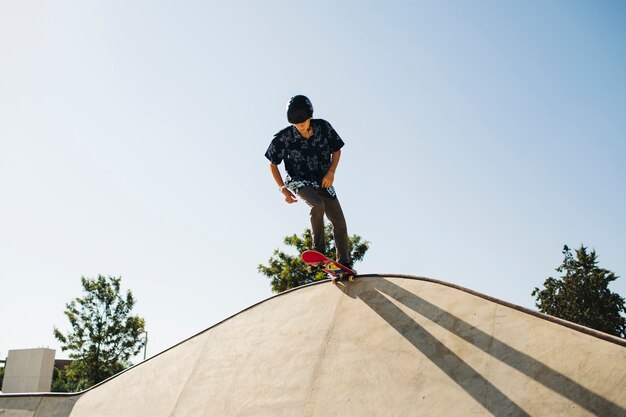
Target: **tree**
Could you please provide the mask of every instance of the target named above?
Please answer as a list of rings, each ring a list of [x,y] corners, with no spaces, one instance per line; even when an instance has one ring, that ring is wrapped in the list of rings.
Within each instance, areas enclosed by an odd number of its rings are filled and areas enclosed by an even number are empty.
[[[312,247],[312,237],[311,228],[306,228],[301,236],[293,235],[284,237],[284,244],[296,249],[296,255],[290,255],[278,249],[275,250],[273,255],[269,260],[269,265],[260,264],[257,270],[267,277],[271,279],[271,287],[273,292],[278,293],[293,288],[327,278],[326,274],[321,271],[311,273],[307,271],[307,266],[300,260],[300,254],[304,251]],[[361,261],[369,247],[369,242],[365,241],[358,235],[350,236],[351,257],[354,262]],[[327,237],[327,248],[326,253],[331,254],[335,253],[335,245],[331,225],[325,224],[325,234]]]
[[[65,334],[55,327],[54,337],[61,342],[63,351],[70,351],[70,358],[75,360],[63,372],[62,378],[68,389],[74,391],[87,388],[117,373],[127,367],[129,359],[140,352],[146,339],[141,337],[145,327],[145,319],[130,314],[136,302],[130,290],[124,295],[120,294],[121,278],[99,276],[95,279],[81,278],[84,295],[66,304],[65,314],[70,323],[72,330]]]
[[[68,383],[66,373],[59,369],[55,366],[53,369],[53,374],[51,386],[51,392],[69,392]]]
[[[575,258],[568,246],[564,246],[563,253],[565,257],[563,263],[555,270],[565,275],[557,279],[550,277],[544,282],[544,289],[535,288],[532,294],[537,300],[536,305],[541,312],[554,316],[623,338],[626,337],[626,318],[621,314],[626,313],[626,304],[624,298],[608,289],[608,284],[618,278],[613,272],[598,267],[597,255],[593,249],[589,254],[587,248],[582,245],[577,251]]]

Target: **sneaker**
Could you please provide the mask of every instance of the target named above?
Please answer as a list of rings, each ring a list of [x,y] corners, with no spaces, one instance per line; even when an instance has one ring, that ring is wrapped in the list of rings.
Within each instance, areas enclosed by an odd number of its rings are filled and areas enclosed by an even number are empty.
[[[339,261],[341,260],[337,260],[336,262],[344,266],[349,269],[353,270],[355,273],[356,275],[356,269],[355,271],[353,267],[353,263],[352,261],[344,262],[346,263]]]

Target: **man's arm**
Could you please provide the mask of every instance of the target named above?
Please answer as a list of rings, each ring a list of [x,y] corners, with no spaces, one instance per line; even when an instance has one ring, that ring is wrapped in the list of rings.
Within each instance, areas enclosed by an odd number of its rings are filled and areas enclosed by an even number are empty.
[[[280,188],[281,192],[285,198],[285,201],[290,204],[294,203],[298,201],[296,197],[290,190],[286,188],[281,174],[279,169],[277,165],[270,163],[270,170],[275,181],[279,188]]]
[[[329,170],[324,177],[321,184],[323,188],[328,188],[333,185],[335,172],[339,163],[341,155],[341,150],[336,150],[338,151],[333,152],[331,156],[331,164]]]

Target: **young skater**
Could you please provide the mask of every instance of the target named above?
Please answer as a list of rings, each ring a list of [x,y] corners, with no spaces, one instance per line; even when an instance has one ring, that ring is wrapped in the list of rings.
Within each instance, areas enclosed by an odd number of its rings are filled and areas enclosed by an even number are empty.
[[[329,219],[333,227],[337,262],[347,267],[352,268],[346,222],[333,183],[344,143],[328,121],[313,118],[313,107],[310,100],[302,95],[296,95],[290,99],[287,105],[287,118],[291,126],[285,128],[275,135],[265,154],[270,163],[270,169],[273,177],[287,203],[291,204],[298,201],[298,197],[306,202],[310,208],[310,218],[313,241],[313,249],[325,254],[324,215]],[[287,175],[284,181],[278,166],[284,161]]]

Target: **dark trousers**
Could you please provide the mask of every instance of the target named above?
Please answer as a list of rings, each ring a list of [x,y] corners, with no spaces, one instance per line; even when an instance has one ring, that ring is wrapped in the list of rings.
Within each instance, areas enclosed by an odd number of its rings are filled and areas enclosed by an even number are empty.
[[[346,223],[338,198],[331,196],[324,188],[316,188],[309,186],[305,186],[298,190],[298,196],[310,206],[310,218],[313,242],[313,249],[324,253],[325,249],[324,222],[324,214],[328,218],[333,227],[333,232],[335,243],[337,261],[344,265],[350,265],[350,261],[349,242]]]

